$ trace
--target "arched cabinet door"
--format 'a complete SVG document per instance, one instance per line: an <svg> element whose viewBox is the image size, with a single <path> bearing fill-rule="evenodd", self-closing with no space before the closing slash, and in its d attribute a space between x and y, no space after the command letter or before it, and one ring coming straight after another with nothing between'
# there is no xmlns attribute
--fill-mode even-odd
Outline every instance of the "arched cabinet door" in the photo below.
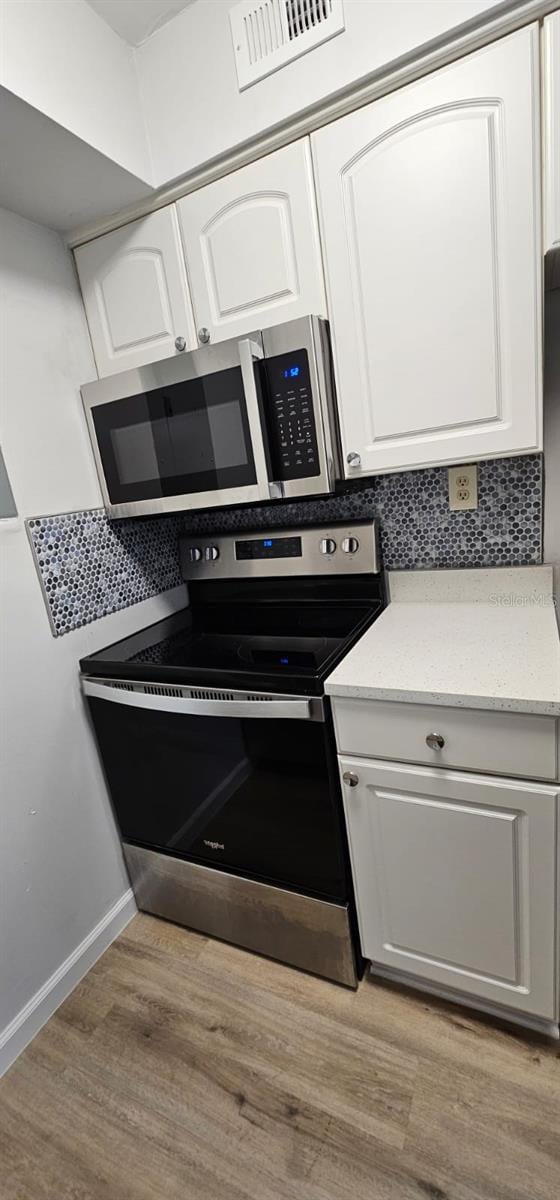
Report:
<svg viewBox="0 0 560 1200"><path fill-rule="evenodd" d="M207 331L212 343L309 314L325 315L325 296L309 142L305 138L184 197L177 203L197 328Z"/></svg>
<svg viewBox="0 0 560 1200"><path fill-rule="evenodd" d="M175 206L168 206L82 246L74 252L98 370L101 377L146 364L182 352L175 346L176 338L185 351L196 346L194 324Z"/></svg>
<svg viewBox="0 0 560 1200"><path fill-rule="evenodd" d="M541 449L539 122L538 28L535 24L370 105L312 135L347 476L359 475Z"/></svg>

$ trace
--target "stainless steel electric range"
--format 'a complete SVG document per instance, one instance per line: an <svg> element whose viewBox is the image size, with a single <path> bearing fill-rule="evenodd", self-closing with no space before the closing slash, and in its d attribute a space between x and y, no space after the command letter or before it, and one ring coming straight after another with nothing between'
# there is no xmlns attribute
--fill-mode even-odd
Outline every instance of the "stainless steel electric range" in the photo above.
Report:
<svg viewBox="0 0 560 1200"><path fill-rule="evenodd" d="M359 973L352 891L329 699L324 694L324 679L383 608L383 595L373 522L214 538L184 538L181 544L182 573L188 582L189 606L176 614L81 661L82 689L87 699L137 902L141 909L354 987Z"/></svg>

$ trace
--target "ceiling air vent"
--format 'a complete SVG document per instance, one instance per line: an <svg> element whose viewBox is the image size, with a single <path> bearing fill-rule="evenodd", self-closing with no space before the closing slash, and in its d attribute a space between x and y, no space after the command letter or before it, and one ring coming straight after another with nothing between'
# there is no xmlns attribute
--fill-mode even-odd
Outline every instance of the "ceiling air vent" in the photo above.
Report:
<svg viewBox="0 0 560 1200"><path fill-rule="evenodd" d="M344 30L343 0L246 0L242 0L229 13L240 91Z"/></svg>

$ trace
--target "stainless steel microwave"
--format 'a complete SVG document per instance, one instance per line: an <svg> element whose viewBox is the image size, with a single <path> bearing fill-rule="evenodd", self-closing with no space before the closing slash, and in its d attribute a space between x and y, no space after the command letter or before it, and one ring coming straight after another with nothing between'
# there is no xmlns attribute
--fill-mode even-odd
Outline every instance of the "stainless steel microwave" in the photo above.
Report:
<svg viewBox="0 0 560 1200"><path fill-rule="evenodd" d="M82 396L106 508L111 517L133 516L327 493L340 473L339 448L328 326L323 319L311 315L265 330L83 385Z"/></svg>

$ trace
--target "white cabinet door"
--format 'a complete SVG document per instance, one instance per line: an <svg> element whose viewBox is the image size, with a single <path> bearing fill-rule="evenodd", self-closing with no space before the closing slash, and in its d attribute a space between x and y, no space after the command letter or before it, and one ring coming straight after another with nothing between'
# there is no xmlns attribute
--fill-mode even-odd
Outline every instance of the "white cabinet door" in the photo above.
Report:
<svg viewBox="0 0 560 1200"><path fill-rule="evenodd" d="M75 257L98 370L101 377L146 364L176 354L175 338L184 338L186 350L195 348L196 340L185 267L175 207L169 206L75 249Z"/></svg>
<svg viewBox="0 0 560 1200"><path fill-rule="evenodd" d="M359 455L346 470L349 476L533 450L541 447L539 145L538 27L534 25L392 94L312 135L345 457Z"/></svg>
<svg viewBox="0 0 560 1200"><path fill-rule="evenodd" d="M326 305L309 141L303 139L187 196L177 203L197 326L208 330L212 341L222 340L309 314L326 315Z"/></svg>
<svg viewBox="0 0 560 1200"><path fill-rule="evenodd" d="M556 840L557 788L491 777L345 757L339 759L341 772L354 772L359 781L355 787L342 783L363 952L372 961L459 991L551 1020L557 1019L555 988Z"/></svg>
<svg viewBox="0 0 560 1200"><path fill-rule="evenodd" d="M545 19L543 31L544 81L544 247L545 251L554 245L560 245L560 9Z"/></svg>

